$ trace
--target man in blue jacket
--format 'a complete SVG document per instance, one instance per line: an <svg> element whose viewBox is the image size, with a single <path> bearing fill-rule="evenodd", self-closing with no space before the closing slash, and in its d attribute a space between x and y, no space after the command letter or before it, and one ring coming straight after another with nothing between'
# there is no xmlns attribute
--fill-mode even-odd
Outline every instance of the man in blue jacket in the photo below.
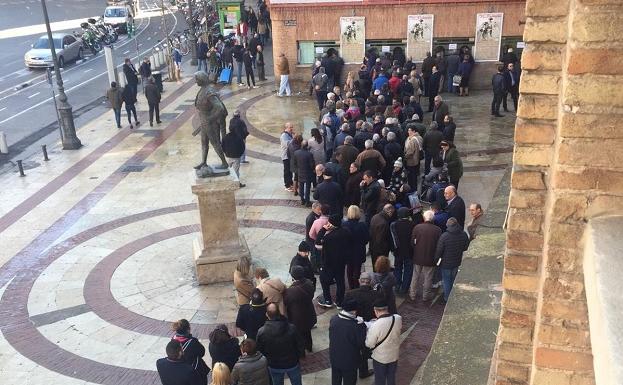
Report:
<svg viewBox="0 0 623 385"><path fill-rule="evenodd" d="M331 385L355 385L357 382L357 371L361 362L361 350L365 347L366 327L362 319L357 317L357 303L353 300L346 300L343 304L343 308L338 314L333 316L330 321L329 332L329 345L332 381Z"/></svg>

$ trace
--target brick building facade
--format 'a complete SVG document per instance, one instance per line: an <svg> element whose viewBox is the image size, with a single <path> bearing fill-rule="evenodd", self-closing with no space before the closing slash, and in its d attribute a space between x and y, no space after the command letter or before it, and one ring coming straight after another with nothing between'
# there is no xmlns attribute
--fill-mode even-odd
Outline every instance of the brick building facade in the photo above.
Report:
<svg viewBox="0 0 623 385"><path fill-rule="evenodd" d="M501 322L498 338L497 385L521 384L580 385L595 384L596 346L589 331L601 327L588 316L592 303L587 303L588 276L584 276L586 233L592 219L623 213L623 174L619 149L623 142L623 132L620 128L623 108L623 67L620 63L623 56L623 2L615 0L528 0L526 5L525 48L523 55L518 118L516 124L514 158L505 261ZM621 383L619 378L612 382L597 383Z"/></svg>
<svg viewBox="0 0 623 385"><path fill-rule="evenodd" d="M481 0L377 0L318 1L297 0L269 0L272 24L273 56L283 52L289 60L291 73L290 77L296 88L304 87L304 82L308 82L311 76L311 62L300 62L300 43L314 42L319 46L339 48L340 32L340 17L349 16L365 16L365 30L366 47L374 46L380 48L384 45L392 47L405 46L407 37L407 16L415 14L434 14L433 41L433 50L441 48L448 50L450 43L473 48L476 29L476 17L477 13L499 12L504 14L501 45L517 48L517 43L522 40L525 19L524 14L525 0L505 0L501 1ZM496 66L495 62L477 62L472 79L471 88L488 88ZM354 70L358 68L357 64L346 65L344 72Z"/></svg>

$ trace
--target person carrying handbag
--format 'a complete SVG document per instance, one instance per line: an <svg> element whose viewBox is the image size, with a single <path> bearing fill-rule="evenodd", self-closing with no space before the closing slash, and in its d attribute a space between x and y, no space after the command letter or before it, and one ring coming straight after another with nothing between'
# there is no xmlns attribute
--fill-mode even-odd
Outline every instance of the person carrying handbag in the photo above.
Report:
<svg viewBox="0 0 623 385"><path fill-rule="evenodd" d="M383 299L378 299L374 305L374 311L377 319L371 323L368 329L365 344L372 352L373 366L375 378L375 385L395 385L395 382L400 345L400 340L402 325L402 319L400 315L396 314L390 314L388 310L388 303Z"/></svg>

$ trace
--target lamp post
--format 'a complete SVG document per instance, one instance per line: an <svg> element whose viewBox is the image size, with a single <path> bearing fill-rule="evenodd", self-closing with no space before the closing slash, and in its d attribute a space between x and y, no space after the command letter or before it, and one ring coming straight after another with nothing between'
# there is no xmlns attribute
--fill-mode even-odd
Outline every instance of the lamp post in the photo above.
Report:
<svg viewBox="0 0 623 385"><path fill-rule="evenodd" d="M194 19L193 14L193 0L188 0L188 10L189 16L188 21L190 33L189 42L190 40L191 61L191 65L196 66L198 65L197 56L197 39L196 35Z"/></svg>
<svg viewBox="0 0 623 385"><path fill-rule="evenodd" d="M72 150L80 148L82 146L81 142L77 136L73 119L72 106L68 103L66 94L65 93L53 39L45 0L41 0L42 7L47 33L49 43L52 55L57 86L59 96L57 108L60 119L60 123L62 134L62 145L64 150Z"/></svg>

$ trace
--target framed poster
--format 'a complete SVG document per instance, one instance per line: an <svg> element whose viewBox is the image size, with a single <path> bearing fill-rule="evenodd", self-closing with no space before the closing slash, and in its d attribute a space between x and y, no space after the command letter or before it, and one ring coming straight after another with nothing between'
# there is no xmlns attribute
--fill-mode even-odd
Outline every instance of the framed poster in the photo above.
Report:
<svg viewBox="0 0 623 385"><path fill-rule="evenodd" d="M421 15L408 15L407 30L407 52L406 57L411 59L415 62L422 62L426 56L426 52L432 52L434 15L432 14L423 14Z"/></svg>
<svg viewBox="0 0 623 385"><path fill-rule="evenodd" d="M361 63L365 55L365 17L340 17L340 47L341 55L345 63Z"/></svg>
<svg viewBox="0 0 623 385"><path fill-rule="evenodd" d="M476 33L474 51L474 58L478 61L499 61L500 54L503 20L503 13L479 13L476 17Z"/></svg>

